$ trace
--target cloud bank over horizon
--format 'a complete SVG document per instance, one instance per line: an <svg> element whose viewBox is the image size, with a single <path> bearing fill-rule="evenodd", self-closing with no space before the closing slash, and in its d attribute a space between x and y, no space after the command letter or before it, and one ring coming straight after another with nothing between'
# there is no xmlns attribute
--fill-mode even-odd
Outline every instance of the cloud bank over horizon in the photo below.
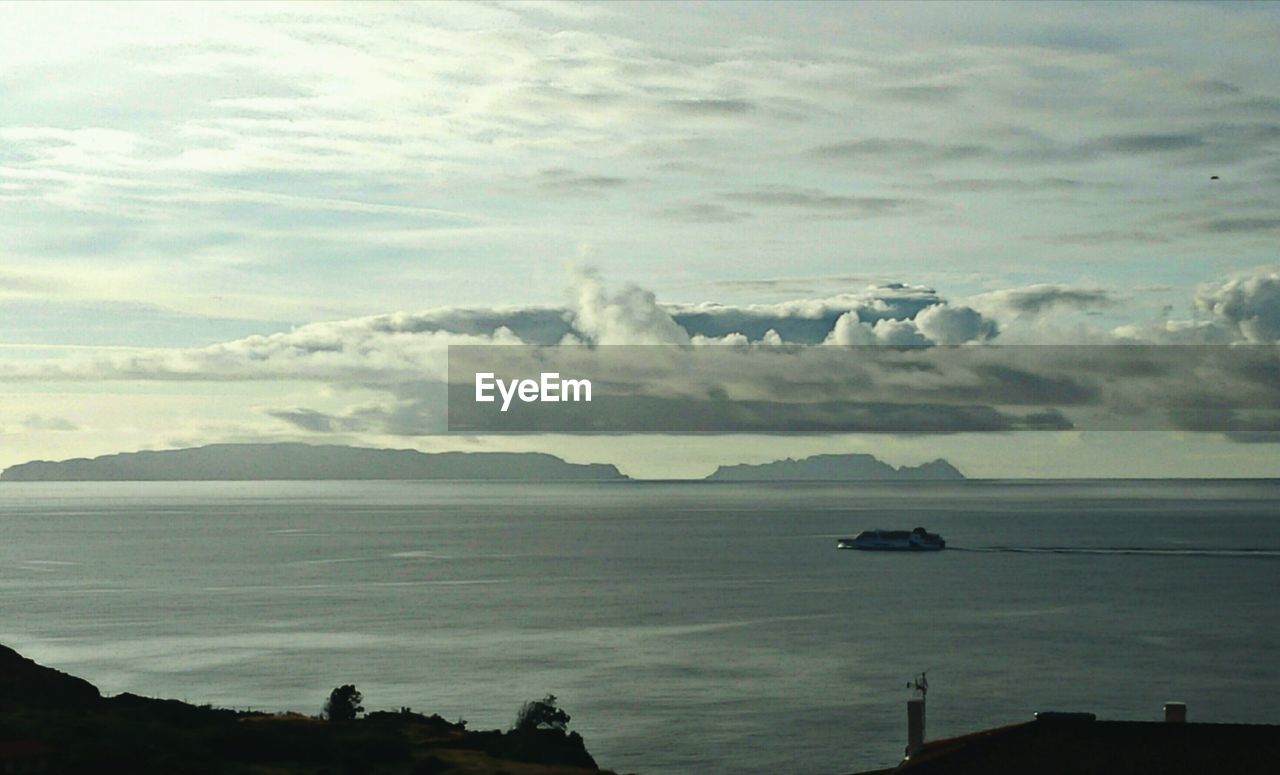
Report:
<svg viewBox="0 0 1280 775"><path fill-rule="evenodd" d="M412 437L443 433L448 346L455 345L752 345L919 346L1000 344L1005 329L1020 333L1017 344L1280 344L1280 271L1257 271L1201 286L1195 299L1203 320L1166 320L1162 326L1099 328L1078 339L1079 329L1045 325L1061 316L1124 303L1119 294L1099 289L1039 284L990 292L970 300L950 300L929 286L897 283L867 287L858 292L768 304L662 304L652 292L630 283L611 290L597 270L572 269L563 306L530 306L439 308L308 324L288 332L250 336L202 348L76 354L30 363L0 361L0 381L315 382L336 393L359 392L362 397L335 410L303 405L261 404L257 412L306 435L366 434ZM964 401L995 401L1008 386L994 382L979 391L969 385L959 395ZM1242 424L1228 439L1253 442L1274 440L1267 427ZM969 418L953 428L1001 428L1006 421L992 414ZM853 360L846 369L827 359L828 380L861 380ZM1048 389L1056 379L1075 379L1079 374L1042 374L1037 388L1047 407L1055 398ZM1200 427L1221 428L1225 415L1218 414ZM1060 418L1045 427L1072 428ZM1195 419L1178 426L1197 430ZM1224 386L1218 403L1229 400Z"/></svg>
<svg viewBox="0 0 1280 775"><path fill-rule="evenodd" d="M564 306L440 307L305 324L287 332L253 335L201 348L155 348L122 354L64 357L36 362L0 361L0 380L39 379L129 379L192 380L355 379L383 374L390 378L442 376L439 354L448 345L516 344L675 345L731 344L944 345L1007 343L1006 330L1018 332L1017 344L1280 344L1280 268L1242 273L1199 287L1193 303L1203 315L1196 319L1169 319L1156 326L1123 325L1087 331L1040 326L1036 322L1064 309L1077 312L1123 304L1119 291L1045 283L999 290L952 301L930 286L897 282L826 297L794 299L770 304L662 303L653 292L629 282L612 291L595 268L570 269Z"/></svg>

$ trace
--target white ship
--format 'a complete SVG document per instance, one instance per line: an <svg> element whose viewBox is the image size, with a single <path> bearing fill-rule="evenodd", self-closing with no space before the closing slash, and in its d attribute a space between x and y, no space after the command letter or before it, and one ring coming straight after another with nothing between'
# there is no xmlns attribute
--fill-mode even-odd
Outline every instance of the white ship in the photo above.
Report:
<svg viewBox="0 0 1280 775"><path fill-rule="evenodd" d="M853 538L840 538L837 543L837 549L850 549L874 551L937 551L945 548L945 540L937 534L927 532L923 527L917 527L910 531L889 531L877 529L862 532Z"/></svg>

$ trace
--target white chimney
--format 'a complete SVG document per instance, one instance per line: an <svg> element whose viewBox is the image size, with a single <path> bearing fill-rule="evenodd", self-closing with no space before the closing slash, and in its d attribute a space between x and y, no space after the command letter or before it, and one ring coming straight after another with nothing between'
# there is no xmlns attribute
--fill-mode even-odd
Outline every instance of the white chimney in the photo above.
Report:
<svg viewBox="0 0 1280 775"><path fill-rule="evenodd" d="M1187 719L1187 713L1186 704L1181 702L1167 702L1164 706L1164 713L1165 721L1171 723L1185 723Z"/></svg>
<svg viewBox="0 0 1280 775"><path fill-rule="evenodd" d="M925 738L925 700L921 698L913 698L908 701L908 742L906 750L907 757L914 755L923 747Z"/></svg>

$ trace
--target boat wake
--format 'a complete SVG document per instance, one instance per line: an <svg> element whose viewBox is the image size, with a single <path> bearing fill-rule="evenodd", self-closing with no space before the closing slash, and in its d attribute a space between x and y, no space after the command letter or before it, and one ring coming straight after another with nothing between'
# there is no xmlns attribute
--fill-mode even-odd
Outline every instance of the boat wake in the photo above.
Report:
<svg viewBox="0 0 1280 775"><path fill-rule="evenodd" d="M1061 547L1047 546L1037 547L999 546L977 547L962 547L950 546L949 550L966 552L1049 554L1102 555L1174 557L1202 557L1248 559L1280 559L1280 549L1200 547L1159 548L1153 547Z"/></svg>

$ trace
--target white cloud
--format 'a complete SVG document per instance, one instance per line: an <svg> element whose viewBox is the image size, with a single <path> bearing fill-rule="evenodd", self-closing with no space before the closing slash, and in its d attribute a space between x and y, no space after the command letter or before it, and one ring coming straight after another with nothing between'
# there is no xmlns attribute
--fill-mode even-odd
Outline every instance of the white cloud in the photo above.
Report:
<svg viewBox="0 0 1280 775"><path fill-rule="evenodd" d="M824 343L843 346L876 344L878 340L873 326L858 319L856 313L846 312L839 317Z"/></svg>
<svg viewBox="0 0 1280 775"><path fill-rule="evenodd" d="M1164 320L1156 324L1127 324L1114 328L1113 335L1121 340L1152 342L1166 344L1241 344L1264 345L1280 344L1280 271L1273 269L1259 269L1240 273L1219 282L1200 285L1195 297L1196 309L1210 317L1189 320L1181 319Z"/></svg>
<svg viewBox="0 0 1280 775"><path fill-rule="evenodd" d="M1202 288L1196 298L1197 305L1212 314L1218 322L1237 331L1244 341L1255 344L1271 344L1280 343L1280 271L1270 271L1235 277L1219 285Z"/></svg>
<svg viewBox="0 0 1280 775"><path fill-rule="evenodd" d="M286 332L250 336L204 347L62 353L42 360L0 361L0 380L197 380L220 381L296 380L383 384L444 380L448 345L585 343L606 345L796 343L920 345L999 342L1000 322L971 307L950 303L932 289L900 283L869 287L861 293L764 305L661 305L653 292L630 283L612 293L594 268L572 272L568 308L517 306L486 308L438 308L417 312L399 312L303 325ZM1202 288L1196 302L1214 318L1200 321L1164 321L1157 325L1121 325L1112 331L1080 336L1080 343L1115 341L1166 343L1273 343L1280 339L1280 273L1262 272ZM1021 328L1018 343L1061 342L1052 328Z"/></svg>
<svg viewBox="0 0 1280 775"><path fill-rule="evenodd" d="M964 306L952 306L944 303L931 306L921 311L913 320L922 334L932 343L948 345L962 344L974 341L984 341L992 339L997 335L998 329L994 321L984 318L982 314L970 307Z"/></svg>
<svg viewBox="0 0 1280 775"><path fill-rule="evenodd" d="M658 306L654 293L630 284L614 295L608 293L598 273L590 268L574 271L570 290L571 298L570 313L576 332L589 342L604 345L689 344L689 332L679 326L667 311Z"/></svg>

